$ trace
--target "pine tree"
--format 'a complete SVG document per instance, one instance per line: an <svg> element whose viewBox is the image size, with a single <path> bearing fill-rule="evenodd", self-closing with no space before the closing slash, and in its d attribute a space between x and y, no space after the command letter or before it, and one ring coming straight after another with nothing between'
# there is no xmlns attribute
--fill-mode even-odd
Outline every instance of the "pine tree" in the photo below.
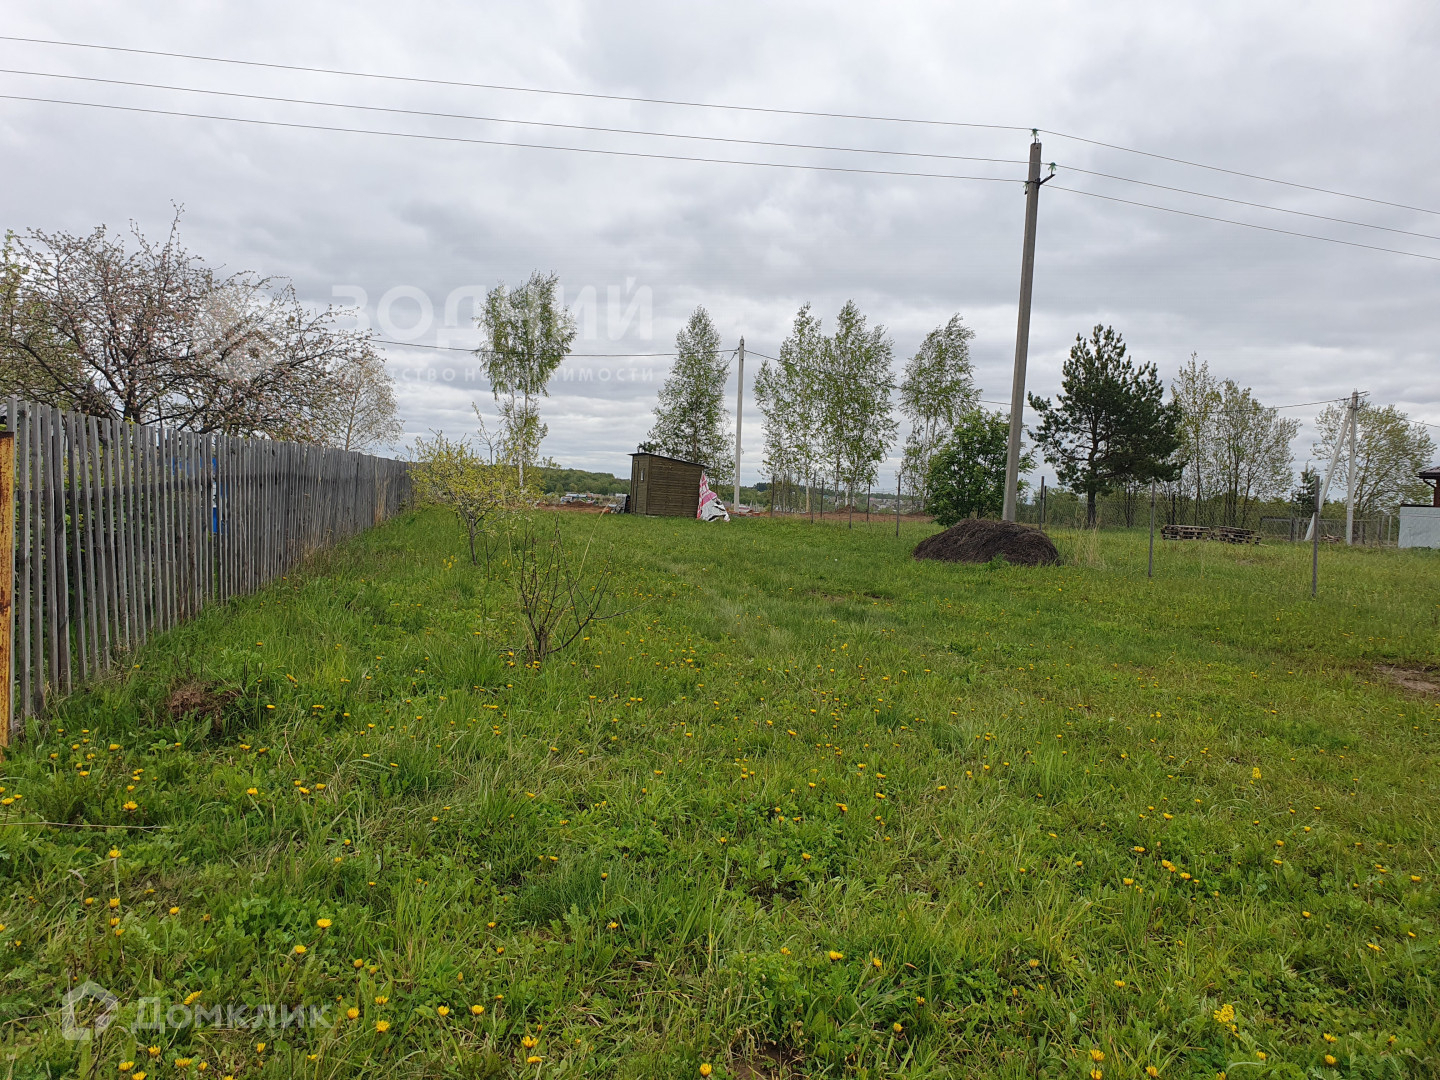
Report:
<svg viewBox="0 0 1440 1080"><path fill-rule="evenodd" d="M712 483L729 480L733 472L733 436L724 404L724 391L729 368L728 359L720 354L720 338L705 307L697 307L676 337L677 359L660 391L653 425L645 444L655 452L704 464Z"/></svg>
<svg viewBox="0 0 1440 1080"><path fill-rule="evenodd" d="M1096 497L1125 482L1140 483L1173 478L1180 466L1172 460L1180 442L1177 432L1179 409L1164 402L1164 388L1154 364L1136 365L1126 357L1125 342L1113 328L1096 325L1089 341L1079 334L1062 369L1062 389L1055 404L1030 394L1030 404L1042 419L1032 434L1047 459L1056 466L1058 479L1086 499L1086 526L1096 525Z"/></svg>

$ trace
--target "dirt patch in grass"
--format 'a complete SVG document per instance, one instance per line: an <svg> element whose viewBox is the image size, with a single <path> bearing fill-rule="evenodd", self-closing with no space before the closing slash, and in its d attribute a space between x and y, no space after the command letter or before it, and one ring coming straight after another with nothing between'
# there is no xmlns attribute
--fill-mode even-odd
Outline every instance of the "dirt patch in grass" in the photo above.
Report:
<svg viewBox="0 0 1440 1080"><path fill-rule="evenodd" d="M1376 671L1385 679L1407 691L1429 697L1440 697L1440 672L1383 665L1376 665Z"/></svg>
<svg viewBox="0 0 1440 1080"><path fill-rule="evenodd" d="M180 679L172 685L164 700L164 709L170 719L175 720L186 718L209 718L213 734L219 734L224 726L224 716L227 706L238 697L239 692L232 688L220 688L193 677Z"/></svg>
<svg viewBox="0 0 1440 1080"><path fill-rule="evenodd" d="M1028 566L1053 565L1059 561L1058 551L1049 537L1036 528L1015 523L976 519L967 519L945 531L922 540L913 551L913 558L953 562L986 563L999 556L1009 563Z"/></svg>

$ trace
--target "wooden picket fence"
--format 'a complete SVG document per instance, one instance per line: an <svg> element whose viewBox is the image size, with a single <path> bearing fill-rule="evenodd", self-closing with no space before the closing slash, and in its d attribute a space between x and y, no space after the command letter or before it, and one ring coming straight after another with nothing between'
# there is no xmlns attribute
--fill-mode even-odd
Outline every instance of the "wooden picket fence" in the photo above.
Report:
<svg viewBox="0 0 1440 1080"><path fill-rule="evenodd" d="M410 475L405 462L311 445L193 433L67 412L11 398L3 421L14 443L13 604L8 619L0 595L0 634L11 624L11 701L8 724L0 725L0 746L49 702L100 675L155 634L196 615L205 605L252 592L285 574L313 552L383 522L410 499Z"/></svg>

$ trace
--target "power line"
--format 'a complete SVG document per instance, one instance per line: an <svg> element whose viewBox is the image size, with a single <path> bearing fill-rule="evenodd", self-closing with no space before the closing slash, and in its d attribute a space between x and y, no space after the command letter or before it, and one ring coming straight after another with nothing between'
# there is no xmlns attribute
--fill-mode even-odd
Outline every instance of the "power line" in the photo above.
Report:
<svg viewBox="0 0 1440 1080"><path fill-rule="evenodd" d="M1201 163L1049 129L1035 129L1019 125L980 123L937 119L743 105L485 83L248 60L180 52L1 34L3 41L188 60L227 65L405 83L541 95L760 114L907 124L921 126L1026 132L1034 130L1089 145L1254 180L1438 216L1440 211Z"/></svg>
<svg viewBox="0 0 1440 1080"><path fill-rule="evenodd" d="M1060 164L1058 168L1081 174L1109 179L1151 188L1220 201L1259 209L1288 214L1431 240L1440 240L1440 235L1430 234L1282 207L1203 192Z"/></svg>
<svg viewBox="0 0 1440 1080"><path fill-rule="evenodd" d="M1395 208L1433 215L1440 215L1440 211L1299 183L1192 161L1185 159L1154 153L1042 128L1043 133L1091 145L1224 174L1256 180L1339 197L1349 198Z"/></svg>
<svg viewBox="0 0 1440 1080"><path fill-rule="evenodd" d="M808 164L729 159L588 147L561 146L514 141L344 127L340 126L228 116L223 115L0 93L0 100L13 100L154 115L202 119L266 127L380 136L425 141L569 152L604 156L852 174L914 178L1023 183L1013 178ZM1054 185L1054 189L1113 202L1269 232L1439 262L1440 257L1272 227Z"/></svg>
<svg viewBox="0 0 1440 1080"><path fill-rule="evenodd" d="M1277 410L1303 407L1308 406L1324 404L1330 404L1339 401L1347 400L1346 396L1340 398L1328 399L1303 403L1291 404L1271 407Z"/></svg>
<svg viewBox="0 0 1440 1080"><path fill-rule="evenodd" d="M909 151L750 139L523 119L371 105L220 90L129 80L5 68L0 68L0 73L122 86L274 103L303 105L434 118L510 124L568 130L791 149L882 155L900 157L1023 165L1021 160ZM1431 240L1440 240L1440 236L1266 204L1172 186L1066 165L1059 166L1072 172L1260 209Z"/></svg>
<svg viewBox="0 0 1440 1080"><path fill-rule="evenodd" d="M1050 184L1050 189L1069 192L1092 198L1171 213L1204 220L1229 224L1279 234L1311 239L1379 252L1398 254L1434 262L1440 262L1440 257L1351 241L1235 220L1136 201L1113 196Z"/></svg>
<svg viewBox="0 0 1440 1080"><path fill-rule="evenodd" d="M814 150L930 159L1024 165L1022 160L947 154L716 136L546 121L525 120L516 118L381 106L208 89L157 83L6 68L0 68L0 73L94 83L276 103L304 105L432 118L498 123L610 134L617 134L791 149Z"/></svg>
<svg viewBox="0 0 1440 1080"><path fill-rule="evenodd" d="M54 104L156 115L213 120L258 126L392 137L424 141L570 152L606 156L672 161L735 165L853 174L932 179L987 181L1020 184L1021 180L1003 177L965 175L808 164L729 159L586 147L561 146L512 141L345 127L330 125L226 116L222 115L10 94L0 94L0 99Z"/></svg>
<svg viewBox="0 0 1440 1080"><path fill-rule="evenodd" d="M152 56L288 71L420 84L599 100L778 115L885 122L932 126L1030 132L1029 126L961 122L955 121L716 103L592 92L562 90L399 75L248 60L157 50L0 34L2 40Z"/></svg>

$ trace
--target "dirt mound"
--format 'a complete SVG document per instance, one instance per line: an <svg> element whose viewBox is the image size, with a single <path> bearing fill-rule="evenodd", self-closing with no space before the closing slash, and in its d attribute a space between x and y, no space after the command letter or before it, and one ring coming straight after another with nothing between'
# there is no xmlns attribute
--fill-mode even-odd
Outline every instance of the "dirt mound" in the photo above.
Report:
<svg viewBox="0 0 1440 1080"><path fill-rule="evenodd" d="M164 702L164 707L172 721L188 717L205 718L211 720L212 734L219 735L224 727L226 707L239 696L238 690L230 689L218 689L194 677L175 681Z"/></svg>
<svg viewBox="0 0 1440 1080"><path fill-rule="evenodd" d="M914 547L913 557L917 559L933 559L950 562L986 563L1000 555L1009 563L1029 566L1057 564L1059 560L1058 552L1051 540L1039 529L1015 523L978 519L967 519L945 531L927 538Z"/></svg>

